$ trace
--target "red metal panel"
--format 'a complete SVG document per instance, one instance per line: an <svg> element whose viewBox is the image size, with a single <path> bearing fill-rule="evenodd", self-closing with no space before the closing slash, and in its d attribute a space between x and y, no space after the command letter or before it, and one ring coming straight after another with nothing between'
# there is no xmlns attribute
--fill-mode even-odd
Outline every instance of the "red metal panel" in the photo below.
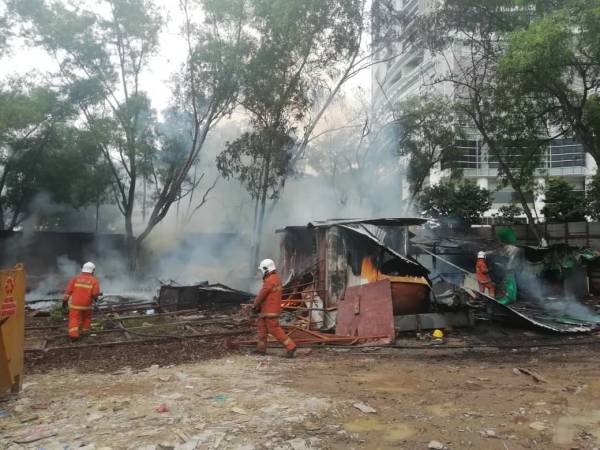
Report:
<svg viewBox="0 0 600 450"><path fill-rule="evenodd" d="M343 300L338 303L336 326L336 335L345 336L387 336L377 340L383 343L392 343L395 337L391 284L388 279L376 282L347 288Z"/></svg>

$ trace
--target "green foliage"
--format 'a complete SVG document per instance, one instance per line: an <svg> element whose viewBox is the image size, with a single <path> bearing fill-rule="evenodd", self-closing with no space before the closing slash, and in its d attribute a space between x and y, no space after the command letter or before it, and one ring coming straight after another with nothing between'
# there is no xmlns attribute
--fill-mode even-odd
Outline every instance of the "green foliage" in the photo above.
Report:
<svg viewBox="0 0 600 450"><path fill-rule="evenodd" d="M598 100L600 81L600 52L598 44L600 40L600 1L596 0L563 1L559 9L553 9L542 15L529 26L513 31L508 40L509 46L500 62L499 71L518 95L543 97L547 99L548 106L543 115L544 120L575 136L583 146L585 151L594 157L596 161L600 161L600 115L598 111Z"/></svg>
<svg viewBox="0 0 600 450"><path fill-rule="evenodd" d="M505 205L498 208L498 213L497 217L501 219L504 223L515 223L517 217L523 215L523 210L520 206L513 204Z"/></svg>
<svg viewBox="0 0 600 450"><path fill-rule="evenodd" d="M89 134L80 138L93 143L92 147L101 154L112 177L113 194L121 211L125 217L127 234L132 235L131 218L136 199L137 178L145 175L142 164L155 154L153 130L155 125L155 118L148 97L140 90L139 77L149 59L158 50L158 34L163 24L163 18L151 0L114 0L97 2L92 9L88 3L80 2L71 7L62 2L42 0L16 0L10 2L11 11L20 18L25 34L33 44L43 48L55 57L60 68L60 78L63 82L62 88L67 94L68 100L78 108ZM106 171L98 175L104 179Z"/></svg>
<svg viewBox="0 0 600 450"><path fill-rule="evenodd" d="M94 203L96 199L104 197L110 182L105 164L101 161L100 150L90 134L78 130L72 123L76 116L75 111L64 95L54 89L43 86L30 86L26 83L16 80L3 86L0 92L0 163L0 226L11 230L34 212L33 200L42 195L51 201L79 208Z"/></svg>
<svg viewBox="0 0 600 450"><path fill-rule="evenodd" d="M456 128L456 116L453 104L446 98L439 96L432 97L412 97L397 107L396 120L399 131L399 156L408 158L408 172L407 177L412 197L415 198L421 191L423 184L433 168L443 160L451 161L460 154L455 145L456 139L460 137L460 132Z"/></svg>
<svg viewBox="0 0 600 450"><path fill-rule="evenodd" d="M600 174L595 174L591 179L586 188L586 194L587 213L591 216L593 220L600 221Z"/></svg>
<svg viewBox="0 0 600 450"><path fill-rule="evenodd" d="M442 180L439 184L425 189L420 197L420 206L426 216L437 218L446 218L458 220L468 226L472 224L478 223L483 214L491 208L492 202L492 195L490 191L479 187L473 182L466 180L460 182L456 182L451 180Z"/></svg>
<svg viewBox="0 0 600 450"><path fill-rule="evenodd" d="M226 149L217 157L217 167L225 178L237 178L250 194L253 199L260 199L265 189L268 198L273 198L276 194L275 190L281 180L288 176L289 166L294 139L282 130L272 130L268 129L249 133L245 133L235 141L226 143Z"/></svg>
<svg viewBox="0 0 600 450"><path fill-rule="evenodd" d="M547 222L585 221L585 199L582 194L575 192L574 188L569 182L562 178L556 177L548 178L544 192L545 196L545 205L542 210Z"/></svg>

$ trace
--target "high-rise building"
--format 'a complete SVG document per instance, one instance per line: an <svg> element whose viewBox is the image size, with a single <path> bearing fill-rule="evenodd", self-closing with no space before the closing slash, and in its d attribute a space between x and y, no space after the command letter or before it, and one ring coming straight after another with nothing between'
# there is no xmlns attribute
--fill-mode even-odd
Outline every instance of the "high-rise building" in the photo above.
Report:
<svg viewBox="0 0 600 450"><path fill-rule="evenodd" d="M454 87L449 83L437 83L433 81L457 68L452 66L457 56L468 50L454 47L450 50L452 54L433 56L425 50L412 46L408 40L398 48L388 49L389 59L384 63L374 65L372 69L372 109L375 116L380 117L381 127L394 120L393 115L389 113L393 105L411 97L433 92L453 97ZM460 151L460 158L450 161L443 161L431 172L426 185L435 185L443 178L449 175L452 168L461 169L464 177L493 192L493 206L487 215L493 215L502 206L519 203L514 191L508 187L502 187L498 179L498 163L487 151L477 130L466 122L460 124L464 134L464 139L456 142ZM543 185L547 177L558 176L565 178L579 191L583 194L589 177L596 173L596 165L592 157L584 152L582 146L572 139L556 139L549 145L539 166L537 184ZM402 33L410 34L418 22L414 20L418 15L428 13L441 0L394 0L395 6L405 19ZM539 213L543 205L543 199L532 192L528 194L531 206ZM373 0L373 8L378 8L378 0ZM395 52L398 56L392 58Z"/></svg>

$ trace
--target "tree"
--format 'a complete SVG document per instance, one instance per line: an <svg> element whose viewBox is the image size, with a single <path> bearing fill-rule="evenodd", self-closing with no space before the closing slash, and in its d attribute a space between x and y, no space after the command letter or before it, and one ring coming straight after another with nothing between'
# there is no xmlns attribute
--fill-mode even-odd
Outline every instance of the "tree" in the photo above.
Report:
<svg viewBox="0 0 600 450"><path fill-rule="evenodd" d="M551 177L548 180L544 190L545 198L545 205L542 210L547 222L556 222L585 221L585 199L583 194L576 192L571 184L563 178L557 177Z"/></svg>
<svg viewBox="0 0 600 450"><path fill-rule="evenodd" d="M496 0L483 3L472 0L448 0L428 15L421 17L414 33L411 37L413 44L427 49L445 68L433 77L432 84L450 86L456 104L460 126L473 127L479 135L482 145L489 157L489 162L496 166L501 183L509 186L516 192L534 235L540 239L526 193L533 191L534 175L540 175L537 170L548 141L555 137L548 134L544 117L552 107L542 95L525 95L515 90L512 82L498 71L499 62L504 53L506 34L527 24L531 19L531 4L542 10L550 6L545 2L533 2L516 6L512 1Z"/></svg>
<svg viewBox="0 0 600 450"><path fill-rule="evenodd" d="M27 23L26 34L33 43L46 49L57 61L60 79L85 118L88 129L96 135L113 175L113 187L115 200L124 217L126 234L131 240L134 235L132 219L135 205L140 159L146 152L142 149L153 144L146 138L147 132L153 125L148 99L140 89L139 76L158 46L158 32L163 21L153 4L144 0L107 0L93 10L87 9L81 2L74 8L68 8L61 3L42 0L25 0L12 2L13 10Z"/></svg>
<svg viewBox="0 0 600 450"><path fill-rule="evenodd" d="M159 45L158 36L165 20L152 0L103 0L90 9L87 2L78 2L71 8L57 1L37 0L16 0L11 7L23 19L26 32L33 43L46 49L56 60L59 70L59 79L79 108L88 130L95 135L111 172L114 199L124 218L125 229L133 264L139 245L165 217L174 203L193 192L198 185L198 177L190 176L209 132L216 123L229 112L236 88L237 71L243 49L237 45L241 38L241 23L234 21L217 28L214 17L199 14L200 1L182 0L180 4L184 17L183 32L187 43L188 57L180 72L174 76L175 105L183 123L187 139L185 145L158 131L157 119L147 94L141 88L139 79ZM134 213L139 203L140 184L151 185L153 192L143 197L144 223L136 238L133 221ZM194 21L194 17L202 17L200 24Z"/></svg>
<svg viewBox="0 0 600 450"><path fill-rule="evenodd" d="M551 102L553 107L548 109L545 119L553 126L561 129L566 133L572 133L585 150L600 164L600 50L598 44L600 40L600 1L596 0L563 1L560 9L550 11L529 25L513 31L510 35L508 48L500 63L501 70L513 86L526 95L544 96Z"/></svg>
<svg viewBox="0 0 600 450"><path fill-rule="evenodd" d="M588 183L586 187L586 203L587 213L592 219L597 221L600 220L600 174L595 174Z"/></svg>
<svg viewBox="0 0 600 450"><path fill-rule="evenodd" d="M248 180L248 175L255 178L247 185L255 202L254 247L252 261L257 262L268 201L278 198L294 165L302 155L317 122L341 85L339 81L313 119L307 116L317 101L310 93L325 90L328 78L339 63L348 59L353 63L343 72L342 79L346 81L354 70L362 36L364 2L357 0L346 1L336 0L285 1L277 0L252 0L252 16L248 21L250 28L247 35L254 38L250 45L251 55L241 79L240 104L249 115L251 124L255 131L252 135L244 135L237 141L229 144L219 160L219 166L224 176ZM255 142L262 142L265 147L258 156L250 156L249 152L256 148ZM250 157L242 159L237 156L241 151ZM305 123L304 134L298 133L298 128ZM273 170L277 173L276 177L271 177ZM224 6L213 4L220 10Z"/></svg>
<svg viewBox="0 0 600 450"><path fill-rule="evenodd" d="M498 208L498 214L495 216L500 219L501 219L502 223L516 223L517 217L523 215L523 209L517 205L513 204L505 205Z"/></svg>
<svg viewBox="0 0 600 450"><path fill-rule="evenodd" d="M429 177L431 170L443 161L452 161L458 154L456 146L456 141L460 134L456 127L457 119L454 112L454 107L448 99L441 96L434 96L430 97L417 97L411 98L399 105L395 113L399 136L399 156L408 158L408 167L407 178L409 183L410 197L405 209L409 211L422 189L425 181Z"/></svg>
<svg viewBox="0 0 600 450"><path fill-rule="evenodd" d="M0 87L0 228L13 230L32 214L32 202L39 194L45 194L53 201L78 208L92 204L97 197L104 195L108 187L108 179L97 176L106 168L100 159L97 146L81 145L83 136L74 126L75 110L62 93L46 86L36 85L19 80L11 80Z"/></svg>
<svg viewBox="0 0 600 450"><path fill-rule="evenodd" d="M451 180L443 180L438 184L424 189L419 199L419 203L422 210L425 215L431 217L445 220L452 219L460 221L464 225L469 226L479 222L484 213L490 209L492 204L491 192L484 188L479 187L473 182L466 180L460 182L456 182Z"/></svg>

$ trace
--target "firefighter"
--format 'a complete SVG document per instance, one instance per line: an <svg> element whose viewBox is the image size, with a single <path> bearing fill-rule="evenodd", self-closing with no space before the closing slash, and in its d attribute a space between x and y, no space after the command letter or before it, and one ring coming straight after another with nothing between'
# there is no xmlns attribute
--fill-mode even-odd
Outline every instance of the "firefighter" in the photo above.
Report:
<svg viewBox="0 0 600 450"><path fill-rule="evenodd" d="M268 333L270 334L280 342L287 349L286 357L291 358L295 358L296 345L291 338L288 337L280 326L279 321L279 316L281 312L281 299L282 283L280 278L276 271L275 263L269 259L265 259L260 263L259 267L263 280L263 285L254 302L253 311L260 314L257 323L257 329L258 337L256 353L266 355Z"/></svg>
<svg viewBox="0 0 600 450"><path fill-rule="evenodd" d="M95 271L95 265L91 262L86 262L82 267L81 274L72 278L69 282L64 294L63 305L64 311L68 304L69 313L68 334L72 341L77 340L80 336L80 332L83 336L88 333L90 329L91 323L93 303L99 296L101 291L97 278L93 275Z"/></svg>
<svg viewBox="0 0 600 450"><path fill-rule="evenodd" d="M479 285L479 292L485 293L486 288L490 297L495 297L495 286L490 277L488 268L486 260L486 256L485 252L481 251L477 254L476 271L476 275Z"/></svg>

